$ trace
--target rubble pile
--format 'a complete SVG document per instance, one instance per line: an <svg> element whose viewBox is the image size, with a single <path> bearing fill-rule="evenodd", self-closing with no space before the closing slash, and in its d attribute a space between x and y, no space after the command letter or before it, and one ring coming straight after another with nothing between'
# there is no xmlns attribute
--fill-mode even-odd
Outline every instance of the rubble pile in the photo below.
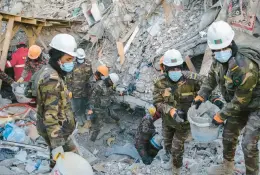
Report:
<svg viewBox="0 0 260 175"><path fill-rule="evenodd" d="M1 174L15 175L16 174L33 174L46 173L50 171L50 166L49 162L50 156L50 151L46 143L43 138L39 136L35 124L36 119L35 116L36 114L33 109L26 106L11 106L10 107L2 108L1 112L0 125L0 160ZM7 121L4 116L10 116Z"/></svg>

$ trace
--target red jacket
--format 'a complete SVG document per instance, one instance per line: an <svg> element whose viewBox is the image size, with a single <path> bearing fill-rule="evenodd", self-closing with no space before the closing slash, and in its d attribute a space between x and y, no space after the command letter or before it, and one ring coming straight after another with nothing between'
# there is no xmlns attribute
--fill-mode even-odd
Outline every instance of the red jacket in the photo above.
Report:
<svg viewBox="0 0 260 175"><path fill-rule="evenodd" d="M27 55L28 55L28 48L20 48L16 50L12 55L12 59L11 61L7 61L6 66L7 67L13 67L14 69L14 75L15 73L14 77L16 82L19 78L20 78L24 68ZM30 72L24 80L25 81L29 81L31 77L31 73Z"/></svg>

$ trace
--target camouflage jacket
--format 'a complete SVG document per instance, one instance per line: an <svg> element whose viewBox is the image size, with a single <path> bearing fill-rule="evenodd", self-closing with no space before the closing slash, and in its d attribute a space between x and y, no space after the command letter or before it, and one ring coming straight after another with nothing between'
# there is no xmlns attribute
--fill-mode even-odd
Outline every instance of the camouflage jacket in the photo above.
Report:
<svg viewBox="0 0 260 175"><path fill-rule="evenodd" d="M15 81L10 77L6 74L6 73L1 70L0 71L0 79L3 81L8 82L6 83L11 84Z"/></svg>
<svg viewBox="0 0 260 175"><path fill-rule="evenodd" d="M47 66L43 66L41 70L39 70L40 74L38 81L37 92L37 123L38 123L37 127L40 134L47 135L51 143L51 146L54 147L64 145L68 137L73 131L75 127L75 123L73 113L71 108L69 96L69 92L65 83L56 71L49 65L45 65Z"/></svg>
<svg viewBox="0 0 260 175"><path fill-rule="evenodd" d="M239 50L236 57L232 57L226 64L222 64L216 61L214 61L209 72L208 76L204 82L198 94L203 97L206 98L217 85L219 86L222 94L227 103L222 109L219 114L224 121L228 116L239 115L243 111L249 111L254 109L259 108L260 102L260 85L258 80L259 78L259 69L253 57L258 54L251 53L251 49L247 49L243 50L242 54ZM258 53L259 58L260 60L260 56Z"/></svg>
<svg viewBox="0 0 260 175"><path fill-rule="evenodd" d="M21 76L22 77L25 79L30 71L33 74L42 68L42 66L47 64L48 62L47 58L46 60L42 55L40 60L35 60L29 59L27 56L24 69Z"/></svg>
<svg viewBox="0 0 260 175"><path fill-rule="evenodd" d="M198 74L187 71L186 70L183 74L182 78L178 82L174 82L169 79L166 75L162 75L158 78L160 79L155 80L154 87L153 98L153 102L157 109L162 115L163 120L169 122L173 121L169 114L169 112L171 108L175 108L184 112L187 113L188 110L197 94L197 92L204 77Z"/></svg>
<svg viewBox="0 0 260 175"><path fill-rule="evenodd" d="M73 98L77 98L86 97L90 94L88 94L90 86L89 85L89 80L92 74L93 74L92 72L91 63L89 62L82 63L84 64L75 63L75 66L72 72L68 74L67 75L67 82L69 90L72 92Z"/></svg>
<svg viewBox="0 0 260 175"><path fill-rule="evenodd" d="M139 126L136 133L135 138L135 144L137 145L147 143L149 143L149 141L152 137L156 130L155 131L155 127L153 123L154 122L151 116L148 116L148 113L147 115L143 117Z"/></svg>
<svg viewBox="0 0 260 175"><path fill-rule="evenodd" d="M98 108L96 109L102 109L102 108L110 106L112 104L110 103L114 101L114 90L113 92L112 87L108 87L106 86L104 81L103 80L99 80L94 84L93 85L89 101L90 106L88 107L92 109Z"/></svg>

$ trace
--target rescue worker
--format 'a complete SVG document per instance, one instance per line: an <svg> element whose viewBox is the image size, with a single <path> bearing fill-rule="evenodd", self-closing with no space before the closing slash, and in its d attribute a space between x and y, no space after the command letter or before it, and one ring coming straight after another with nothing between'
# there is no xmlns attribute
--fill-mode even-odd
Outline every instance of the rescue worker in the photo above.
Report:
<svg viewBox="0 0 260 175"><path fill-rule="evenodd" d="M207 39L208 45L212 51L214 60L211 66L211 68L206 79L203 83L197 97L195 98L194 103L197 107L205 100L216 86L219 86L222 94L227 103L214 117L212 121L213 126L224 124L223 139L223 156L224 160L222 165L208 168L208 173L225 174L233 174L234 168L234 159L236 147L240 130L245 126L249 116L248 126L247 124L244 135L243 144L243 149L245 154L246 174L254 175L258 173L258 160L257 141L259 137L259 131L256 126L259 120L259 112L258 112L260 96L259 92L260 86L258 81L259 77L259 69L257 63L259 63L259 54L255 51L249 48L239 48L233 40L235 33L229 24L223 21L219 21L213 23L209 28L207 34Z"/></svg>
<svg viewBox="0 0 260 175"><path fill-rule="evenodd" d="M36 98L37 102L37 129L39 133L45 140L49 145L52 150L62 146L65 151L77 151L75 146L69 137L75 129L75 123L73 113L71 108L70 101L71 93L68 91L67 86L65 81L65 77L67 73L72 71L74 66L73 60L76 55L77 44L73 36L66 34L57 34L52 40L49 46L51 47L49 53L50 57L49 64L45 65L37 72L39 79L30 81L37 81L37 94ZM52 155L54 160L57 158L56 155Z"/></svg>
<svg viewBox="0 0 260 175"><path fill-rule="evenodd" d="M43 57L42 50L38 45L33 45L29 48L28 55L25 62L25 66L22 73L20 78L19 78L17 82L22 83L28 75L29 72L33 74L39 70L40 70L42 66L47 64L48 62L48 60Z"/></svg>
<svg viewBox="0 0 260 175"><path fill-rule="evenodd" d="M138 152L141 157L144 164L148 165L152 163L153 159L157 154L159 150L154 147L150 142L150 141L152 138L156 133L155 127L153 123L158 119L160 118L160 115L157 111L156 113L156 109L152 104L151 106L149 105L146 109L146 115L143 117L141 122L137 129L137 131L135 137L135 146Z"/></svg>
<svg viewBox="0 0 260 175"><path fill-rule="evenodd" d="M160 76L158 80L155 80L154 87L153 98L154 104L159 112L161 113L162 117L164 143L164 147L166 151L166 158L164 168L167 169L171 167L169 164L172 164L173 174L180 174L180 168L182 167L182 163L184 148L184 141L188 138L190 130L190 126L187 120L187 114L188 110L192 103L195 96L196 96L201 84L203 77L198 75L198 74L187 71L183 71L183 64L184 62L180 52L177 50L173 49L168 51L164 54L163 65L163 69L165 73Z"/></svg>
<svg viewBox="0 0 260 175"><path fill-rule="evenodd" d="M77 121L80 125L83 125L85 120L85 112L87 108L88 96L88 92L90 87L89 84L89 80L93 73L92 71L91 62L85 59L86 55L83 49L79 48L78 50L77 48L77 56L75 61L75 65L73 71L67 75L68 88L72 93L72 108Z"/></svg>
<svg viewBox="0 0 260 175"><path fill-rule="evenodd" d="M92 125L91 130L91 135L90 139L91 141L95 141L100 131L100 129L102 125L101 120L103 119L104 122L109 122L110 117L114 120L118 122L119 118L116 116L109 114L111 113L109 107L111 106L111 102L113 97L113 86L116 86L119 79L118 75L115 73L110 73L108 77L107 77L103 80L99 80L96 78L97 82L94 85L92 93L89 100L89 108L86 112L88 116L94 114L94 116L91 120ZM101 74L101 77L105 77L103 76L105 75L100 72L97 74ZM99 69L97 70L100 70L100 66ZM90 118L87 119L90 120Z"/></svg>
<svg viewBox="0 0 260 175"><path fill-rule="evenodd" d="M17 50L11 55L12 59L9 61L7 61L6 66L8 68L13 67L14 69L14 77L15 81L18 81L21 76L24 69L25 65L26 58L28 54L28 49L25 43L23 42L19 42L17 46ZM26 82L30 80L31 76L31 73L29 73L25 79Z"/></svg>

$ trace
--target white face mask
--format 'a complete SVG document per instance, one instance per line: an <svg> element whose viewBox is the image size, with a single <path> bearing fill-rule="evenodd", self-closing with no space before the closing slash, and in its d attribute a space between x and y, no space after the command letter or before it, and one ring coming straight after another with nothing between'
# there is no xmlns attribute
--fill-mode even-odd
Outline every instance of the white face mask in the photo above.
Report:
<svg viewBox="0 0 260 175"><path fill-rule="evenodd" d="M77 59L77 62L81 64L84 63L85 60L83 59Z"/></svg>

